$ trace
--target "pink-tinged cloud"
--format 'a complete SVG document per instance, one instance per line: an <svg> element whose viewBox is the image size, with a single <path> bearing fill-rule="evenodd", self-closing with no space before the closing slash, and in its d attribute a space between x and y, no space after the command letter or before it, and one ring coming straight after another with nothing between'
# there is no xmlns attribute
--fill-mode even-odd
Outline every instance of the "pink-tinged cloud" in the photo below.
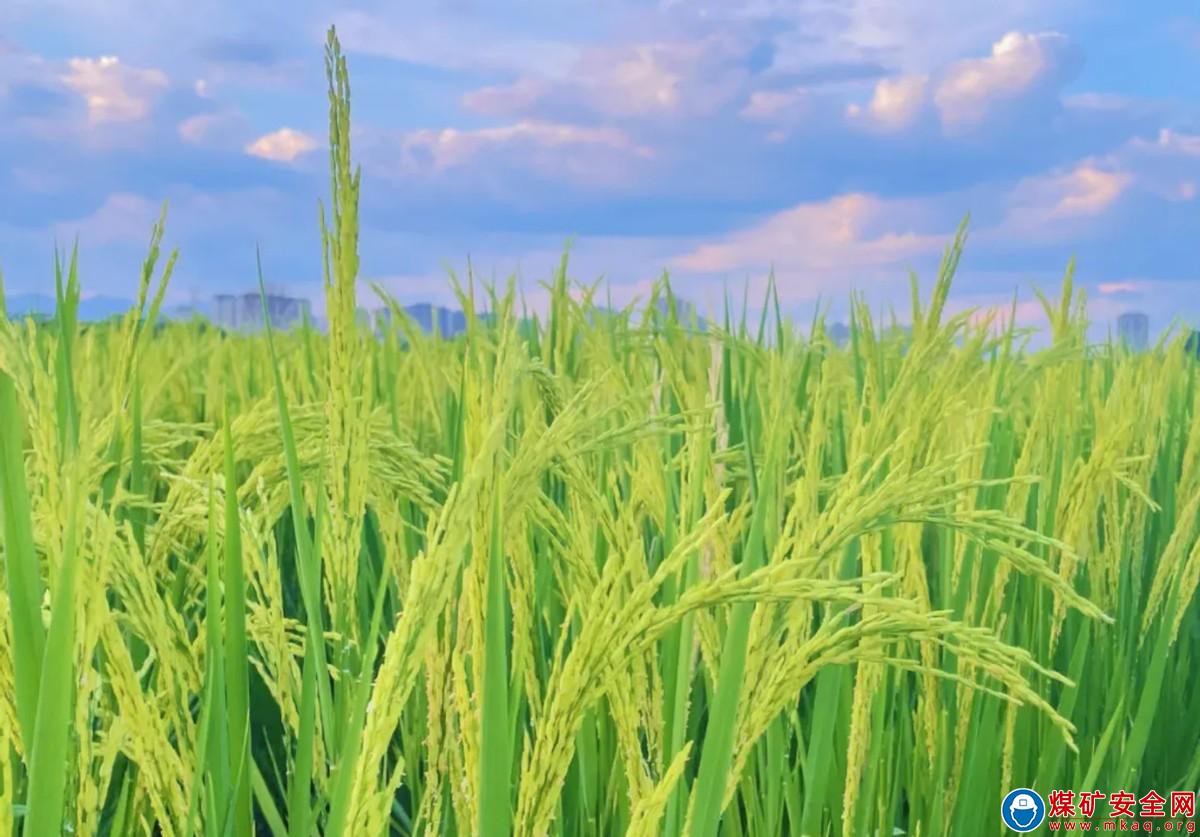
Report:
<svg viewBox="0 0 1200 837"><path fill-rule="evenodd" d="M1041 236L1052 236L1059 232L1078 230L1080 224L1100 215L1114 205L1135 181L1133 175L1125 170L1105 168L1097 161L1085 161L1072 169L1021 179L1009 195L1009 211L999 231L1007 233L1022 233Z"/></svg>
<svg viewBox="0 0 1200 837"><path fill-rule="evenodd" d="M1040 301L1035 299L1018 300L1015 307L1011 301L973 306L965 305L960 302L953 302L947 306L948 313L970 310L970 322L976 326L990 325L993 330L999 332L1003 331L1011 325L1020 328L1035 327L1045 325L1046 321L1045 311Z"/></svg>
<svg viewBox="0 0 1200 837"><path fill-rule="evenodd" d="M228 142L238 143L246 130L245 119L236 111L218 111L220 112L196 114L182 121L176 128L181 139L190 144L197 145L205 145L224 144Z"/></svg>
<svg viewBox="0 0 1200 837"><path fill-rule="evenodd" d="M794 299L810 298L825 290L844 289L853 281L872 281L888 277L902 279L914 260L929 258L946 246L948 234L918 231L905 219L921 213L912 202L885 200L873 195L852 193L840 195L826 201L805 203L773 215L756 225L711 242L701 244L674 259L671 266L681 271L699 273L759 272L773 266L785 296Z"/></svg>
<svg viewBox="0 0 1200 837"><path fill-rule="evenodd" d="M1100 294L1108 296L1141 293L1145 291L1150 287L1150 283L1138 280L1120 280L1122 281L1102 282L1097 285Z"/></svg>
<svg viewBox="0 0 1200 837"><path fill-rule="evenodd" d="M256 139L245 147L246 154L277 162L293 162L301 156L318 148L317 140L305 132L285 127Z"/></svg>

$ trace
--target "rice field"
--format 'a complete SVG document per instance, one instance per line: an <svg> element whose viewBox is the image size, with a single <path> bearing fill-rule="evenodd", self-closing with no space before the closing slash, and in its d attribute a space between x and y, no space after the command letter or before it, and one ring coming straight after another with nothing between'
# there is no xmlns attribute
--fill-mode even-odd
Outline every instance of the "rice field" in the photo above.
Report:
<svg viewBox="0 0 1200 837"><path fill-rule="evenodd" d="M453 340L423 333L392 299L390 325L376 332L359 322L357 308L384 291L358 283L358 175L350 154L350 93L346 64L330 34L330 192L322 217L327 328L243 334L158 318L176 255L162 252L163 222L152 233L136 307L119 322L77 323L81 283L73 253L56 261L58 313L46 323L0 317L0 477L4 582L0 597L0 834L227 835L985 835L1002 833L996 807L1010 787L1194 791L1200 783L1200 394L1200 365L1173 339L1143 354L1087 343L1084 300L1068 273L1058 294L1045 298L1048 347L1031 349L1030 334L992 318L945 312L964 235L949 248L929 299L914 290L907 334L855 303L850 342L837 346L819 321L797 328L783 318L772 290L754 318L735 305L702 329L680 319L666 279L643 304L612 312L560 267L547 315L526 314L517 286L455 281L468 330Z"/></svg>

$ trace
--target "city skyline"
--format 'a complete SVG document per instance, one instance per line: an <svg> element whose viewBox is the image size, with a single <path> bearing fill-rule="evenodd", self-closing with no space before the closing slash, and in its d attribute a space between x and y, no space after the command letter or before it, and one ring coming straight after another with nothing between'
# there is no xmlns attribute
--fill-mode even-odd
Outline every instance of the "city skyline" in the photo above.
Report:
<svg viewBox="0 0 1200 837"><path fill-rule="evenodd" d="M1165 338L1186 340L1188 353L1200 356L1200 331L1178 318L1155 326L1144 312L1131 310L1118 315L1111 323L1093 322L1094 330L1100 332L1095 342L1113 341L1133 351L1145 351ZM258 331L263 327L261 290L246 290L238 293L218 294L207 300L192 299L186 303L169 307L162 313L166 318L184 320L199 316L220 327L238 331ZM326 328L324 317L313 314L311 300L291 296L277 286L265 292L268 311L273 327L284 330L298 327L306 320L319 329ZM424 332L453 337L466 329L465 315L461 308L420 301L400 306ZM107 297L83 300L78 315L81 320L100 320L124 314L133 301ZM54 298L43 295L20 295L8 300L7 309L10 316L36 315L47 318L54 314ZM358 305L358 313L363 322L385 329L392 321L392 312L388 303L377 300L375 305ZM692 301L676 294L674 298L677 315L682 323L697 317L702 330L715 314L702 312ZM824 332L836 345L846 345L851 337L846 321L824 315ZM660 295L654 308L664 314L667 310L667 300ZM476 300L477 313L487 316L486 301ZM793 322L793 326L806 335L810 330L805 324ZM635 307L635 314L645 313L648 302ZM996 328L1004 328L1003 319L997 321ZM896 320L903 325L906 321L898 316ZM596 310L609 310L600 305Z"/></svg>

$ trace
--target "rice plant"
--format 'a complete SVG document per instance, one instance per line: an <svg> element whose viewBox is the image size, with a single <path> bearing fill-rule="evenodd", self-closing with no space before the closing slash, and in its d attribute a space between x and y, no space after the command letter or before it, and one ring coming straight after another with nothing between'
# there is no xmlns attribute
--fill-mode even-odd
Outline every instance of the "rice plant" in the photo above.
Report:
<svg viewBox="0 0 1200 837"><path fill-rule="evenodd" d="M158 319L176 255L162 256L165 217L152 231L135 307L121 321L80 326L75 254L56 258L57 316L45 324L0 316L0 479L4 583L0 598L0 834L327 835L860 835L999 834L996 807L1009 787L1196 789L1200 781L1200 616L1194 600L1200 577L1200 366L1173 340L1143 354L1087 345L1084 300L1068 272L1057 299L1043 298L1051 345L1034 351L1027 331L945 307L966 231L947 250L930 300L914 292L907 335L855 302L850 345L836 346L818 319L805 334L789 325L769 291L757 323L730 308L703 329L681 319L666 278L643 305L603 311L563 264L552 279L548 316L528 316L517 286L454 282L468 328L453 340L426 335L383 290L358 287L358 170L352 164L349 73L332 29L328 40L330 193L321 221L328 328L246 334ZM380 334L355 317L369 292L394 314Z"/></svg>

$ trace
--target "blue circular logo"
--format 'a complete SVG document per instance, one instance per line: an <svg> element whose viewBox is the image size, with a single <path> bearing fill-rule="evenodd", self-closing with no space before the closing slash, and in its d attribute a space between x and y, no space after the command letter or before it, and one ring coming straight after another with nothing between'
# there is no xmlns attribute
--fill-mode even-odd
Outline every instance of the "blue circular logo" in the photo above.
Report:
<svg viewBox="0 0 1200 837"><path fill-rule="evenodd" d="M1025 788L1018 788L1009 792L1002 801L1001 810L1001 820L1011 831L1023 833L1032 831L1044 822L1046 811L1044 801L1035 791Z"/></svg>

